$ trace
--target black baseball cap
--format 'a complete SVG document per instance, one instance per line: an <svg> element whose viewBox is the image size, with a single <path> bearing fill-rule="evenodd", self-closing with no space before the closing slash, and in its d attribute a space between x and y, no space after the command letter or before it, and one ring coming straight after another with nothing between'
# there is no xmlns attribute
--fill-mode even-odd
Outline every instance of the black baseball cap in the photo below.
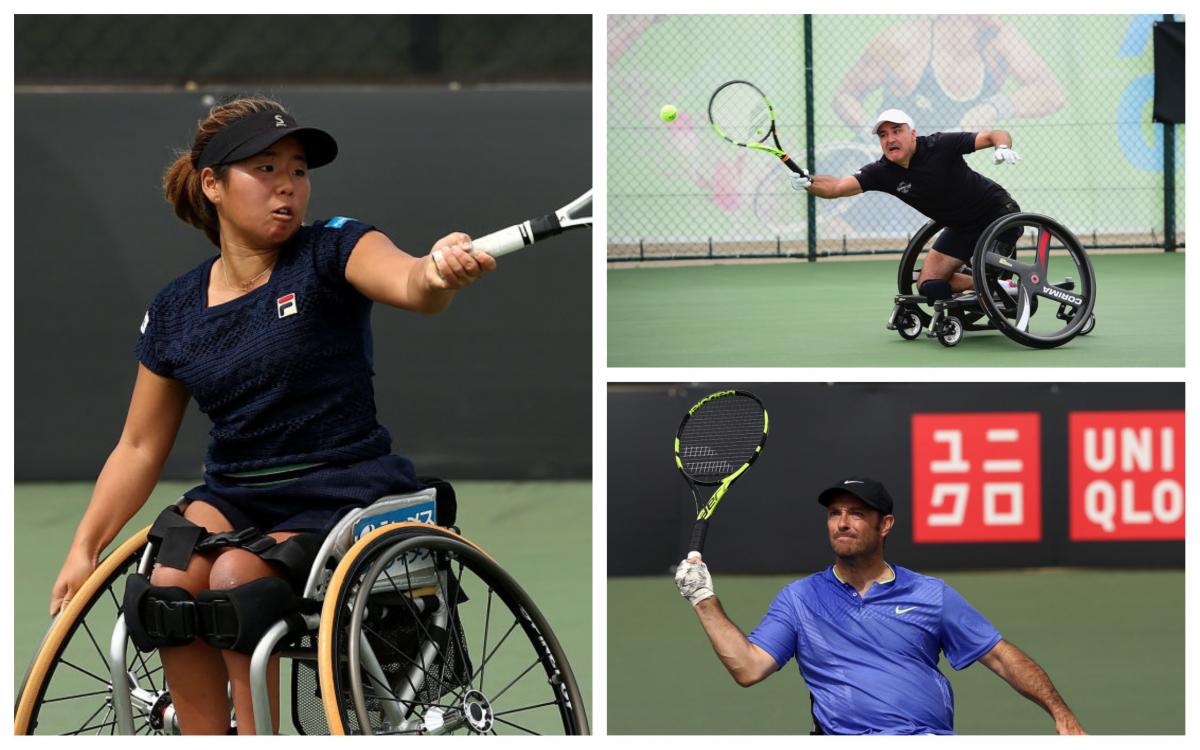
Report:
<svg viewBox="0 0 1200 750"><path fill-rule="evenodd" d="M312 169L326 165L336 159L338 148L335 139L325 131L309 127L300 127L290 114L278 111L263 111L242 117L232 122L216 134L205 147L197 163L198 170L213 166L233 163L260 153L284 137L295 135L301 140L305 150L308 168Z"/></svg>
<svg viewBox="0 0 1200 750"><path fill-rule="evenodd" d="M886 515L893 514L893 499L882 484L876 480L865 477L852 477L841 481L823 491L819 496L819 503L826 507L838 497L844 494L848 494L858 498L871 507Z"/></svg>

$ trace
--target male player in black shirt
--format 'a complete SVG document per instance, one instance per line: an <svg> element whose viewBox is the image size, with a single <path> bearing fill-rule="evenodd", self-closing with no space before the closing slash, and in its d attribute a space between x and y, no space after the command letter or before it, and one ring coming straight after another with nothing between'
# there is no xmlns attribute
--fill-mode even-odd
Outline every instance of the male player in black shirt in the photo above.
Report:
<svg viewBox="0 0 1200 750"><path fill-rule="evenodd" d="M1001 216L1019 211L1019 206L1002 186L969 168L961 156L990 146L995 148L995 163L1015 164L1018 160L1009 132L996 130L973 133L937 133L927 136L917 136L911 117L898 109L889 109L878 115L874 126L883 154L880 160L863 166L855 175L843 178L821 175L792 175L793 189L807 191L821 198L842 198L873 190L892 194L928 217L946 225L927 253L917 281L918 290L931 302L974 288L971 275L958 272L962 265L970 261L976 242L988 225ZM1013 244L1020 236L1021 227L1015 227L1009 236L1000 239Z"/></svg>

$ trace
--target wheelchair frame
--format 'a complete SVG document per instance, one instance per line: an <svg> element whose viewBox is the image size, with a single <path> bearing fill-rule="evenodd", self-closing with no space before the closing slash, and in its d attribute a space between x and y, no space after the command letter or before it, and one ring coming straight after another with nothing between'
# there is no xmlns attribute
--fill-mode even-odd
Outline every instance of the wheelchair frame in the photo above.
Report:
<svg viewBox="0 0 1200 750"><path fill-rule="evenodd" d="M426 710L430 726L425 726L425 717L406 718L415 707L428 670L440 655L438 642L423 636L417 658L407 669L404 683L394 694L387 686L391 683L361 624L367 599L386 588L379 574L400 560L387 556L397 550L450 548L458 556L471 556L482 568L469 570L484 581L483 567L507 587L498 594L513 612L514 605L529 622L517 622L532 640L535 634L544 650L535 652L545 669L568 733L588 734L589 729L581 695L568 661L547 622L522 589L482 550L450 529L425 523L395 520L415 502L436 500L436 489L430 488L416 493L385 497L342 518L324 540L309 572L302 596L324 599L321 613L301 615L306 630L295 632L287 619L280 619L264 634L251 655L250 680L256 734L274 733L267 673L272 655L313 662L319 670L321 657L337 658L333 639L342 631L322 633L321 622L331 622L339 607L346 609L348 588L338 588L336 597L329 597L330 590L355 571L343 569L371 562L368 573L375 573L367 596L353 595L354 615L349 631L358 633L357 642L347 643L352 676L365 672L366 681L383 687L388 696L374 698L387 729L401 732L444 733L465 727L478 731L493 724L473 721L466 711ZM139 685L127 662L128 632L123 613L118 615L107 648L110 705L118 734L135 734L134 703L153 729L178 734L178 727L165 679L162 690L148 690ZM17 732L33 710L25 698L32 677L42 694L35 697L39 708L53 668L43 654L49 641L61 657L93 602L113 585L106 565L111 557L126 561L144 545L136 570L148 576L152 570L155 551L147 538L148 527L135 534L104 560L81 590L86 590L99 573L105 577L62 625L67 609L57 617L36 656L17 697ZM447 602L449 568L441 569L430 556L429 564L408 581L409 589L387 589L415 597L415 587L432 588L436 602L424 605L432 611L429 629L452 629L458 602ZM328 698L323 698L327 724L335 735L346 729L344 720L330 705L338 700L331 669L320 669L320 688ZM371 734L370 721L365 722L364 686L349 690L360 728ZM286 637L304 634L319 636L319 648L277 648ZM356 540L353 531L358 522L389 515L393 516ZM472 711L491 711L481 691L471 690ZM72 631L52 639L56 627L70 627ZM376 547L384 553L376 559L366 556ZM405 562L405 576L412 574ZM111 689L120 684L128 689Z"/></svg>
<svg viewBox="0 0 1200 750"><path fill-rule="evenodd" d="M1077 335L1088 335L1095 327L1094 311L1096 291L1095 275L1087 254L1073 233L1055 219L1035 213L1019 212L1002 216L991 223L980 236L974 249L969 270L973 278L974 290L931 303L913 289L918 257L945 225L930 220L912 237L901 258L897 282L898 290L886 328L897 331L906 341L919 338L922 330L948 348L958 345L965 331L998 330L1014 342L1033 348L1053 348L1069 342ZM995 251L1000 235L1018 226L1037 228L1037 257L1034 263L1023 263ZM1079 282L1068 276L1063 282L1052 284L1046 279L1049 263L1051 238L1058 238L1074 263ZM1038 297L1058 306L1056 317L1066 324L1048 335L1029 332L1029 323L1038 307ZM1015 299L1008 296L995 280L999 275L1014 279ZM922 307L933 307L932 315Z"/></svg>

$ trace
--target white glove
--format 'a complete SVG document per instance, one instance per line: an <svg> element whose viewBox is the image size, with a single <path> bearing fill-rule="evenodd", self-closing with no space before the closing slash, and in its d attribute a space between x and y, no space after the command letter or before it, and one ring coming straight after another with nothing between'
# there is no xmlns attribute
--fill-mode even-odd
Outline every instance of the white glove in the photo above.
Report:
<svg viewBox="0 0 1200 750"><path fill-rule="evenodd" d="M690 562L691 556L680 563L676 569L675 580L681 595L689 600L694 608L702 601L715 595L711 576L706 566L697 555L695 558L696 562Z"/></svg>
<svg viewBox="0 0 1200 750"><path fill-rule="evenodd" d="M810 176L806 174L792 173L791 176L791 186L794 191L803 191L807 188L812 185L812 180Z"/></svg>
<svg viewBox="0 0 1200 750"><path fill-rule="evenodd" d="M994 155L994 164L1006 163L1014 166L1020 160L1020 156L1008 146L1000 145L995 148Z"/></svg>

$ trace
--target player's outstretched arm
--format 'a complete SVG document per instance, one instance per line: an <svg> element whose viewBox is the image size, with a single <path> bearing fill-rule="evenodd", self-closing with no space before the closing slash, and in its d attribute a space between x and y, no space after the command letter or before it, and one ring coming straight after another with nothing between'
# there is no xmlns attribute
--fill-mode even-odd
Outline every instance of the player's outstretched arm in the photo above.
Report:
<svg viewBox="0 0 1200 750"><path fill-rule="evenodd" d="M999 130L977 132L974 145L976 151L989 147L996 147L993 156L995 164L1002 164L1015 165L1021 158L1012 148L1012 137L1007 131Z"/></svg>
<svg viewBox="0 0 1200 750"><path fill-rule="evenodd" d="M779 669L775 659L765 651L748 640L743 632L727 616L714 593L711 578L704 563L697 557L692 557L680 563L676 576L676 582L681 594L693 604L696 613L719 659L740 686L748 687L765 679Z"/></svg>
<svg viewBox="0 0 1200 750"><path fill-rule="evenodd" d="M437 241L427 256L415 257L400 250L382 232L372 231L365 234L355 246L346 265L346 278L359 292L373 301L402 309L430 314L439 312L448 306L457 291L496 268L495 259L485 253L472 252L469 237L462 233L453 233Z"/></svg>
<svg viewBox="0 0 1200 750"><path fill-rule="evenodd" d="M1012 138L1009 132L1001 130L990 130L977 133L975 139L975 150L979 150L990 147L1004 147L1011 148L1012 144Z"/></svg>
<svg viewBox="0 0 1200 750"><path fill-rule="evenodd" d="M1002 639L990 652L978 660L1003 679L1022 695L1039 705L1054 718L1057 734L1086 735L1074 714L1062 698L1043 669L1016 646Z"/></svg>
<svg viewBox="0 0 1200 750"><path fill-rule="evenodd" d="M812 175L800 180L798 175L793 175L792 180L793 189L799 190L804 189L817 197L829 199L858 195L863 192L858 180L853 176L841 178L824 175Z"/></svg>

